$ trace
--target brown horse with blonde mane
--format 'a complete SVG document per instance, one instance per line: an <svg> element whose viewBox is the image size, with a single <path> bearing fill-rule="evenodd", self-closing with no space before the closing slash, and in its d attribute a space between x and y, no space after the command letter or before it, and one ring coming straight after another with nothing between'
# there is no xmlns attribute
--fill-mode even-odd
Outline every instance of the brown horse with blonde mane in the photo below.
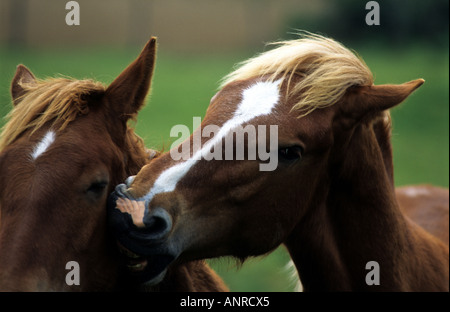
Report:
<svg viewBox="0 0 450 312"><path fill-rule="evenodd" d="M388 110L402 102L425 81L420 79L397 85L374 85L371 71L360 58L336 41L316 35L307 35L300 39L278 43L277 47L245 62L225 79L222 88L212 99L201 126L183 143L144 166L137 175L116 188L110 208L115 224L122 222L116 234L123 245L144 258L149 258L159 270L154 276L162 275L171 262L178 263L204 258L231 255L243 260L248 257L268 253L281 244L285 244L299 273L305 291L449 291L448 209L448 190L426 186L409 187L395 190L391 142L391 120ZM275 161L276 167L266 170L272 160L261 153L255 158L237 159L238 146L244 147L246 156L255 155L254 151L267 152ZM272 126L276 136L267 136L267 128ZM251 139L252 129L257 129L257 139ZM201 137L201 146L196 146L195 139ZM237 128L244 129L244 135L238 135ZM176 161L172 155L182 155Z"/></svg>
<svg viewBox="0 0 450 312"><path fill-rule="evenodd" d="M128 275L136 268L134 263L122 263L115 241L108 231L106 209L107 196L115 185L130 175L137 173L154 155L145 149L142 141L127 124L128 120L135 118L149 89L154 67L156 40L152 38L135 61L116 78L108 87L90 80L75 80L62 78L39 80L23 65L19 65L12 81L11 91L14 107L4 128L0 140L0 291L74 291L127 290L138 289ZM159 291L219 291L227 289L218 276L202 260L172 267L165 280L157 285L140 289ZM71 260L79 264L79 284L65 281L71 267L65 267ZM126 264L131 272L122 272Z"/></svg>

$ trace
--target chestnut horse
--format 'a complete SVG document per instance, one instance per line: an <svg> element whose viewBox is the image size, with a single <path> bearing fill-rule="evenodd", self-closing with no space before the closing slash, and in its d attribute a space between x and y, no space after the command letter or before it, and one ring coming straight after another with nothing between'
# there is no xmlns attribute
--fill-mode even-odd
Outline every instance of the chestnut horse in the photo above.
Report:
<svg viewBox="0 0 450 312"><path fill-rule="evenodd" d="M155 58L156 40L152 38L135 61L107 87L90 80L55 79L39 80L23 65L19 65L12 81L11 91L14 107L0 137L0 291L79 291L132 289L128 276L122 280L122 266L115 241L108 232L106 210L107 196L116 184L128 176L136 173L152 156L145 148L142 141L127 124L128 119L134 118L143 104L151 82ZM173 268L165 281L147 290L212 291L227 290L218 277L203 261L195 261ZM79 283L69 272L76 269L79 274ZM79 266L72 265L74 260Z"/></svg>
<svg viewBox="0 0 450 312"><path fill-rule="evenodd" d="M306 291L449 291L448 212L448 191L424 186L401 189L402 203L397 202L390 138L391 122L388 110L403 101L425 81L420 79L398 85L374 85L372 74L364 62L341 44L331 39L308 34L305 38L279 43L278 47L249 60L226 78L222 88L212 99L202 124L185 143L162 155L141 169L138 174L117 187L114 196L118 198L113 210L114 218L121 219L128 229L120 228L119 239L127 248L152 259L162 273L173 260L180 263L196 259L231 255L241 259L270 252L282 243L286 245ZM260 155L255 159L237 159L238 146L245 147L245 155L254 155L255 150L267 152L276 160L276 168L261 170L273 161ZM226 154L236 156L234 160L217 160ZM252 127L258 131L258 139L250 139ZM241 137L232 130L240 127L245 133ZM209 126L219 128L201 136ZM195 147L195 139L201 137L201 147ZM172 155L185 155L176 161ZM268 138L267 131L277 134Z"/></svg>

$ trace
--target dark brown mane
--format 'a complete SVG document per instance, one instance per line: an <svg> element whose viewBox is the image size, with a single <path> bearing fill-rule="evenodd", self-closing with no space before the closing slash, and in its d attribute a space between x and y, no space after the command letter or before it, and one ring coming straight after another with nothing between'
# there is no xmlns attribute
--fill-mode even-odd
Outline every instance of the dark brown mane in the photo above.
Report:
<svg viewBox="0 0 450 312"><path fill-rule="evenodd" d="M128 170L127 174L132 175L136 174L148 161L150 159L156 157L159 153L155 151L146 149L143 139L135 133L134 128L128 127L125 138L125 149L128 151L130 159L128 161Z"/></svg>

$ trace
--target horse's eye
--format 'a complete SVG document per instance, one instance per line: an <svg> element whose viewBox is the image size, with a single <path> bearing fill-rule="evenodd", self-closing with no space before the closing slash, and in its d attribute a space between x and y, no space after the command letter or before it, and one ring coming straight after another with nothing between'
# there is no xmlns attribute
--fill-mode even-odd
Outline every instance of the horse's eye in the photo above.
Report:
<svg viewBox="0 0 450 312"><path fill-rule="evenodd" d="M88 193L99 194L100 194L104 191L108 184L108 182L104 181L97 181L99 182L95 182L90 185L87 190Z"/></svg>
<svg viewBox="0 0 450 312"><path fill-rule="evenodd" d="M279 148L278 152L280 160L290 161L294 161L298 159L301 159L303 152L303 148L299 146L292 146L288 147L285 147Z"/></svg>

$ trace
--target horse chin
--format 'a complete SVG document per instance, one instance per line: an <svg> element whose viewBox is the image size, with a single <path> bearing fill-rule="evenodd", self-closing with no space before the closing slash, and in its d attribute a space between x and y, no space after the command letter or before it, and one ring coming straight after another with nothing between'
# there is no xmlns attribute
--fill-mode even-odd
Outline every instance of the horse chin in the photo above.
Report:
<svg viewBox="0 0 450 312"><path fill-rule="evenodd" d="M163 271L158 275L150 280L147 281L142 284L146 287L150 287L158 285L164 278L167 272L167 269Z"/></svg>

